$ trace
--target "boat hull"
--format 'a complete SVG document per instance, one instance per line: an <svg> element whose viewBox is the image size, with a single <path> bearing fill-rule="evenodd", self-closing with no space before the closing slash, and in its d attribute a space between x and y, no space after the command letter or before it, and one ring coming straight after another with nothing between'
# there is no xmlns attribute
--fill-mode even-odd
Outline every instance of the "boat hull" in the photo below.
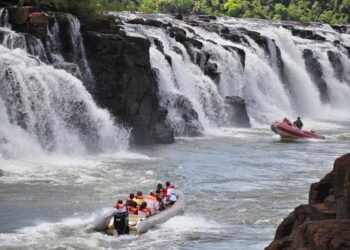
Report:
<svg viewBox="0 0 350 250"><path fill-rule="evenodd" d="M271 130L277 134L281 136L281 138L286 139L291 139L306 138L321 139L325 139L325 137L321 135L319 135L312 131L305 131L292 126L290 126L281 122L274 122L271 126Z"/></svg>
<svg viewBox="0 0 350 250"><path fill-rule="evenodd" d="M129 221L130 233L135 233L139 234L146 233L150 229L158 224L162 224L171 218L184 212L186 206L186 202L184 197L182 193L178 192L178 199L176 203L172 206L154 215L144 219L140 218L139 216L130 214L129 217ZM113 214L113 210L107 212L103 215L95 220L94 225L94 230L96 231L105 233L111 235L117 235L113 222L114 218Z"/></svg>

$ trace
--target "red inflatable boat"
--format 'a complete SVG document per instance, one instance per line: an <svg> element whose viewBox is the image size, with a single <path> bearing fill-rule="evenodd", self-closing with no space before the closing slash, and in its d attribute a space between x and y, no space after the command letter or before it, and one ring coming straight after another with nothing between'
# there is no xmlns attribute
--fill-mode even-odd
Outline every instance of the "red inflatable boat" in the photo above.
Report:
<svg viewBox="0 0 350 250"><path fill-rule="evenodd" d="M299 129L296 127L290 124L282 122L274 122L271 126L272 131L281 136L281 138L286 139L308 138L319 139L325 139L325 137L321 135L316 134L314 131L306 131Z"/></svg>

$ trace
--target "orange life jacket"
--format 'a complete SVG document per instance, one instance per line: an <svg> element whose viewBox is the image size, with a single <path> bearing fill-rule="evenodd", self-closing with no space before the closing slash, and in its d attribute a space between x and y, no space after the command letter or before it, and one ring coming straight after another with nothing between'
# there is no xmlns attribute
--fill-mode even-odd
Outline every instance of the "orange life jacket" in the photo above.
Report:
<svg viewBox="0 0 350 250"><path fill-rule="evenodd" d="M145 199L152 200L157 200L157 198L156 197L151 195L147 195L146 197L145 195Z"/></svg>

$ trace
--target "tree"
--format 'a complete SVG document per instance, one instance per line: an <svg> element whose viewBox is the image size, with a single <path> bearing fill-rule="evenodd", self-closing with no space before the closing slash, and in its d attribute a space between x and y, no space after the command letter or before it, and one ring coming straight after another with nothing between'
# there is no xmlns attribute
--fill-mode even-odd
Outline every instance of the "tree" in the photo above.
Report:
<svg viewBox="0 0 350 250"><path fill-rule="evenodd" d="M286 7L281 3L278 3L274 5L274 11L275 15L277 15L283 20L287 20L288 18L288 11Z"/></svg>
<svg viewBox="0 0 350 250"><path fill-rule="evenodd" d="M157 0L143 0L141 4L140 9L142 12L151 13L156 12L158 9L158 4Z"/></svg>
<svg viewBox="0 0 350 250"><path fill-rule="evenodd" d="M248 6L249 4L247 1L243 0L228 0L224 5L224 9L226 10L228 15L231 16L238 17L242 15L248 10Z"/></svg>

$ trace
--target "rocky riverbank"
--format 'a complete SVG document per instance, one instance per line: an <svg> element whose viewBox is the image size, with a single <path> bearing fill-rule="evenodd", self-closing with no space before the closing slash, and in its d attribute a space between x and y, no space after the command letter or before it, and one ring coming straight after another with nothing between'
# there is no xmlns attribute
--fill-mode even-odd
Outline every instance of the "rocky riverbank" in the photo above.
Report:
<svg viewBox="0 0 350 250"><path fill-rule="evenodd" d="M300 205L281 223L277 229L274 241L269 246L264 249L269 250L296 249L345 249L350 249L350 154L347 154L335 160L333 170L318 182L311 185L309 193L309 203L306 205Z"/></svg>

